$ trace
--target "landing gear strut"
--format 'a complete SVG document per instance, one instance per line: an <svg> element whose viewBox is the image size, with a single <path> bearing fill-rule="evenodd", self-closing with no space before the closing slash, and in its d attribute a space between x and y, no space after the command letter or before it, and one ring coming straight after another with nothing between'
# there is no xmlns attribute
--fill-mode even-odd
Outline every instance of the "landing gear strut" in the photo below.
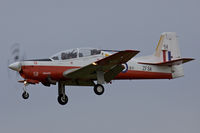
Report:
<svg viewBox="0 0 200 133"><path fill-rule="evenodd" d="M106 83L105 82L104 76L104 72L102 71L97 71L97 83L94 87L94 90L95 94L100 95L102 95L104 92L104 88L102 84Z"/></svg>
<svg viewBox="0 0 200 133"><path fill-rule="evenodd" d="M23 90L24 92L22 94L23 99L28 99L29 97L29 93L27 91L26 86L28 86L28 85L27 81L24 81L24 85Z"/></svg>
<svg viewBox="0 0 200 133"><path fill-rule="evenodd" d="M95 94L100 95L102 95L104 93L104 89L103 85L99 84L97 84L94 86L94 90Z"/></svg>
<svg viewBox="0 0 200 133"><path fill-rule="evenodd" d="M68 103L68 98L66 94L65 93L65 84L62 82L58 82L58 99L57 97L58 102L62 105L64 105Z"/></svg>

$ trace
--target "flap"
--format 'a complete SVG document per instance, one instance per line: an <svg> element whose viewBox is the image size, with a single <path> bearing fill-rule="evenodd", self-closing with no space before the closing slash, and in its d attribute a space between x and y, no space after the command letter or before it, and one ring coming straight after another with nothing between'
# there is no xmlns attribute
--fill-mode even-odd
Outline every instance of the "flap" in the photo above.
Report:
<svg viewBox="0 0 200 133"><path fill-rule="evenodd" d="M109 82L116 77L119 73L123 71L124 67L123 65L116 65L116 66L107 72L105 73L104 78L105 76L105 81L108 83Z"/></svg>

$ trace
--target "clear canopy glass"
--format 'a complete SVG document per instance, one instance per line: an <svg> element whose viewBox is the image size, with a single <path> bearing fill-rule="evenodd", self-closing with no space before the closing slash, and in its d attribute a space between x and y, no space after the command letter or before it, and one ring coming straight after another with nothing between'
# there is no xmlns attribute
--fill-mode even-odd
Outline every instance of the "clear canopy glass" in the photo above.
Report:
<svg viewBox="0 0 200 133"><path fill-rule="evenodd" d="M77 49L72 49L64 51L62 51L50 57L50 59L55 60L64 60L76 58L87 57L87 56L98 55L101 53L101 50L94 48L75 48Z"/></svg>

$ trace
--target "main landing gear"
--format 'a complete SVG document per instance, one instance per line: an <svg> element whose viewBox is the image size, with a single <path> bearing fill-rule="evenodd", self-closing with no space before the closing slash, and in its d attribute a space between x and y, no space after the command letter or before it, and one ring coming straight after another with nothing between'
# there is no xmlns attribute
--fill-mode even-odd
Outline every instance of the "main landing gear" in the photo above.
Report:
<svg viewBox="0 0 200 133"><path fill-rule="evenodd" d="M104 92L104 88L102 84L106 83L105 82L104 76L104 72L102 71L97 71L97 83L94 87L94 90L95 94L100 95L102 95Z"/></svg>
<svg viewBox="0 0 200 133"><path fill-rule="evenodd" d="M68 98L66 94L65 93L65 84L62 82L58 82L58 98L57 99L59 104L64 105L66 105L68 102ZM99 84L97 84L94 86L94 90L95 94L100 95L102 95L104 93L104 89L103 85Z"/></svg>
<svg viewBox="0 0 200 133"><path fill-rule="evenodd" d="M58 99L59 104L64 105L68 103L68 98L66 94L65 93L65 84L61 82L58 82L58 96L57 101Z"/></svg>

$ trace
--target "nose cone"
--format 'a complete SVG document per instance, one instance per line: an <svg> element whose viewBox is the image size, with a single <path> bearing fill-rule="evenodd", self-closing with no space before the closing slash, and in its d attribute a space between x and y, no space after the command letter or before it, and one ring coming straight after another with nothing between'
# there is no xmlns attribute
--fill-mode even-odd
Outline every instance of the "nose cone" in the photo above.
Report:
<svg viewBox="0 0 200 133"><path fill-rule="evenodd" d="M21 70L21 63L20 62L16 62L9 65L10 70L11 69L18 72Z"/></svg>

